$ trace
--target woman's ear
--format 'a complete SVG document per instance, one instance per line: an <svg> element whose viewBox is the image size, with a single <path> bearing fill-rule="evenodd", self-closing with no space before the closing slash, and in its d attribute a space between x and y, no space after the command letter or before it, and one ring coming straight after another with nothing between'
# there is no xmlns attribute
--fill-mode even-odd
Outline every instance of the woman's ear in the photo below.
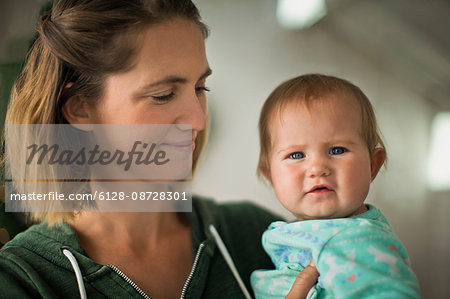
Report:
<svg viewBox="0 0 450 299"><path fill-rule="evenodd" d="M62 108L62 113L67 122L76 128L84 131L88 131L92 130L92 121L89 112L89 107L87 103L78 96L75 95L69 98L64 104Z"/></svg>
<svg viewBox="0 0 450 299"><path fill-rule="evenodd" d="M83 130L91 130L90 126L85 126L93 123L93 122L90 116L90 111L91 107L89 107L88 103L79 96L77 95L73 95L68 98L62 108L62 113L67 122L77 128ZM66 89L70 89L73 83L69 83L66 85Z"/></svg>
<svg viewBox="0 0 450 299"><path fill-rule="evenodd" d="M385 161L386 157L386 153L384 149L382 148L376 148L373 153L371 164L371 177L372 181L374 180L378 173L381 167Z"/></svg>
<svg viewBox="0 0 450 299"><path fill-rule="evenodd" d="M65 119L71 124L83 124L88 123L89 118L85 107L86 103L77 96L72 96L65 102L62 108L62 112Z"/></svg>

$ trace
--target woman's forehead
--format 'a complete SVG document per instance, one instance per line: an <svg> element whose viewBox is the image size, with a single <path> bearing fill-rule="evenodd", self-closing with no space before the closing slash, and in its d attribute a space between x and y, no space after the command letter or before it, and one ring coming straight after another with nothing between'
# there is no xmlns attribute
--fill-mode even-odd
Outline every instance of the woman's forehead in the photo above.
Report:
<svg viewBox="0 0 450 299"><path fill-rule="evenodd" d="M107 88L112 84L119 84L123 86L119 88L138 89L148 89L166 83L184 83L198 80L209 75L211 71L206 56L205 43L202 31L194 21L178 18L166 22L147 26L139 36L137 43L138 50L133 68L124 73L114 74L107 79Z"/></svg>
<svg viewBox="0 0 450 299"><path fill-rule="evenodd" d="M154 72L159 72L164 76L168 72L180 72L197 68L203 73L207 65L205 45L205 41L201 30L195 22L185 19L178 18L155 25L152 25L145 28L138 41L139 52L137 54L137 67L141 73L151 70Z"/></svg>

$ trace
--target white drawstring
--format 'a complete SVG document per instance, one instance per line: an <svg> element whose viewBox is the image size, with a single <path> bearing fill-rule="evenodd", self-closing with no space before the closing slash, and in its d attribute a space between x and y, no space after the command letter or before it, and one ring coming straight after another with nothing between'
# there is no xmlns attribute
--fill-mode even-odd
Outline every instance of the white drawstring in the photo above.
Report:
<svg viewBox="0 0 450 299"><path fill-rule="evenodd" d="M81 299L85 299L87 298L84 284L81 272L79 267L77 261L73 255L69 250L65 249L63 249L63 253L69 260L75 272L76 277L80 294Z"/></svg>
<svg viewBox="0 0 450 299"><path fill-rule="evenodd" d="M230 269L232 273L239 285L244 295L248 299L252 299L242 280L227 249L220 236L214 226L215 225L209 225L209 229L215 239L219 249ZM67 249L63 249L63 253L69 260L74 270L76 277L80 294L81 299L85 299L87 298L84 284L81 272L77 262L75 258L71 252Z"/></svg>
<svg viewBox="0 0 450 299"><path fill-rule="evenodd" d="M309 291L306 298L307 299L313 298L312 297L315 293L316 289L314 285Z"/></svg>
<svg viewBox="0 0 450 299"><path fill-rule="evenodd" d="M251 297L242 280L239 274L229 253L226 247L217 231L215 227L211 224L209 227L210 232L211 232L215 239L219 249L233 274L239 285L244 295L247 299L251 299Z"/></svg>

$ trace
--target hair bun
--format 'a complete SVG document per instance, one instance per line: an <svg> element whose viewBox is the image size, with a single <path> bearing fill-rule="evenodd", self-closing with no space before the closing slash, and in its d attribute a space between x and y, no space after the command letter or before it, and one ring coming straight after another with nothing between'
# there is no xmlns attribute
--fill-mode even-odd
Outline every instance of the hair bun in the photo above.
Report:
<svg viewBox="0 0 450 299"><path fill-rule="evenodd" d="M47 26L50 24L48 23L53 23L52 20L52 16L50 13L48 14L43 15L41 19L40 26L42 29Z"/></svg>
<svg viewBox="0 0 450 299"><path fill-rule="evenodd" d="M51 12L49 13L44 15L41 19L40 24L38 31L41 38L48 47L49 45L50 47L49 42L54 40L54 38L50 38L55 35L56 27L53 21Z"/></svg>

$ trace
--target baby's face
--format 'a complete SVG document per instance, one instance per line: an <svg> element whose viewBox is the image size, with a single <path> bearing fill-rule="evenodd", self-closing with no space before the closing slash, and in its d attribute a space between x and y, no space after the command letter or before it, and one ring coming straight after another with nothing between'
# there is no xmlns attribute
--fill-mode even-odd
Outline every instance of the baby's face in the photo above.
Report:
<svg viewBox="0 0 450 299"><path fill-rule="evenodd" d="M360 135L362 128L360 111L354 99L338 99L331 96L319 102L312 102L308 109L304 104L292 103L287 105L283 110L280 117L275 114L270 125L270 130L273 144L270 159L270 172L266 175L273 186L277 196L281 203L300 220L336 218L347 217L364 212L366 208L363 203L368 193L370 184L372 180L371 169L371 162L367 146Z"/></svg>

